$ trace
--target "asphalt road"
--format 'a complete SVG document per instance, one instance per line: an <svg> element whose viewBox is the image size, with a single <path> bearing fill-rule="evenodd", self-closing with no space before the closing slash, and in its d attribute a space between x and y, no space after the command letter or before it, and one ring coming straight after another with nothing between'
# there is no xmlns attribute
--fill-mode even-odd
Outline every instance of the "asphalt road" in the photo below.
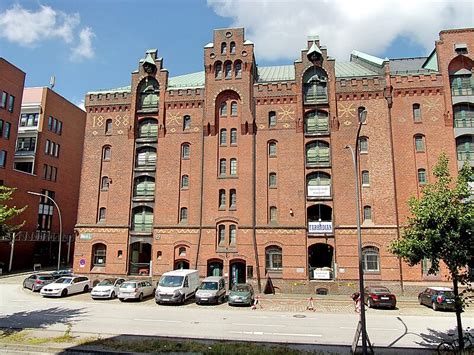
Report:
<svg viewBox="0 0 474 355"><path fill-rule="evenodd" d="M69 296L65 298L44 298L37 293L22 289L20 284L0 283L0 327L27 328L40 328L59 331L64 331L67 323L72 323L72 332L111 335L127 334L211 339L263 341L314 344L328 344L351 345L359 315L351 311L338 313L270 311L263 309L252 310L248 308L230 307L226 304L218 306L200 306L189 304L184 306L156 305L153 299L142 302L128 302L122 303L117 300L91 300L87 294ZM367 313L367 326L370 339L376 346L399 347L432 347L438 344L443 336L454 329L456 322L454 313L448 312L435 313L426 307L427 314L403 314L399 312L384 311ZM465 312L463 318L464 327L474 327L473 312Z"/></svg>

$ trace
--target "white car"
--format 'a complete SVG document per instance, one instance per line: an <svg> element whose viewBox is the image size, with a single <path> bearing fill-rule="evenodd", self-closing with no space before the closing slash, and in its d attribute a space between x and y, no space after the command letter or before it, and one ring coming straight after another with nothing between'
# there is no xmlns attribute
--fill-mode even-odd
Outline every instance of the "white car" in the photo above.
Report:
<svg viewBox="0 0 474 355"><path fill-rule="evenodd" d="M91 296L93 299L104 298L108 298L112 299L116 297L118 293L120 287L126 279L120 278L108 278L110 279L105 279L100 282L93 288L91 292Z"/></svg>
<svg viewBox="0 0 474 355"><path fill-rule="evenodd" d="M71 294L84 292L88 292L91 287L91 282L88 277L78 276L72 276L68 277L62 277L58 279L54 282L45 286L41 289L40 294L43 296L64 297Z"/></svg>
<svg viewBox="0 0 474 355"><path fill-rule="evenodd" d="M123 301L127 299L137 299L141 301L143 300L143 298L155 294L155 289L152 284L148 281L131 280L133 281L127 281L122 284L119 289L118 295L119 301Z"/></svg>

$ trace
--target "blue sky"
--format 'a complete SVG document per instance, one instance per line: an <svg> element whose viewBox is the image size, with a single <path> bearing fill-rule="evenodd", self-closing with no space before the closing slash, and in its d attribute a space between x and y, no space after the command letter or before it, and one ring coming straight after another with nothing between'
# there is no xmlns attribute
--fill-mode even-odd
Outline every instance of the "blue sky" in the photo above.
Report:
<svg viewBox="0 0 474 355"><path fill-rule="evenodd" d="M406 3L392 0L327 1L309 0L289 1L281 0L159 0L117 0L19 1L1 0L0 8L0 55L27 73L26 86L47 86L51 75L56 75L56 91L78 105L87 91L129 85L130 75L147 48L156 48L171 76L203 70L203 46L212 41L213 29L235 26L246 28L246 37L255 43L257 64L268 65L291 64L305 45L307 35L319 33L322 45L327 46L329 54L340 60L348 60L351 49L355 49L381 57L428 56L441 29L473 26L473 5L471 1L427 0L414 0Z"/></svg>

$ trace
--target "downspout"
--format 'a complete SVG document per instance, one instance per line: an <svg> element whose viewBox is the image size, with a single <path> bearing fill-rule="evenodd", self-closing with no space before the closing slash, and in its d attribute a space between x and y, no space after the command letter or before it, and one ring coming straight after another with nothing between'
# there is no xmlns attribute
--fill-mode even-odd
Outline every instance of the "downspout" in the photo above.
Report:
<svg viewBox="0 0 474 355"><path fill-rule="evenodd" d="M203 202L204 180L203 182L204 176L204 137L205 131L203 126L201 137L201 161L200 170L201 168L200 175L200 199L199 222L199 228L198 239L197 243L196 252L195 269L198 270L198 263L200 251L200 247L202 236L202 230ZM205 111L204 116L205 118Z"/></svg>
<svg viewBox="0 0 474 355"><path fill-rule="evenodd" d="M391 85L390 72L389 65L387 65L385 70L386 82L386 86L384 89L384 96L387 102L388 111L388 115L390 134L391 159L392 167L392 173L394 196L395 196L394 201L396 224L396 228L397 240L400 239L400 228L399 219L397 186L396 182L395 165L394 143L393 132L392 118L391 111L393 104L393 96L392 98L393 86ZM402 259L398 257L399 270L400 284L402 295L404 294L403 271L402 264Z"/></svg>
<svg viewBox="0 0 474 355"><path fill-rule="evenodd" d="M252 169L252 231L254 248L256 267L257 280L259 293L262 293L261 284L260 271L258 253L256 233L256 124L254 121L252 124Z"/></svg>

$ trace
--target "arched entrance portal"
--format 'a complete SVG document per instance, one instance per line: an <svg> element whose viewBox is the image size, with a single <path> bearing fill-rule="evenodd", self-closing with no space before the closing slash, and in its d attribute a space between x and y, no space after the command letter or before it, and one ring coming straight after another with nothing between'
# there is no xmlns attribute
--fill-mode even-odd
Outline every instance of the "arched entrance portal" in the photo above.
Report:
<svg viewBox="0 0 474 355"><path fill-rule="evenodd" d="M129 275L142 275L146 276L150 274L151 249L151 244L144 242L135 242L130 245L129 266Z"/></svg>
<svg viewBox="0 0 474 355"><path fill-rule="evenodd" d="M190 267L189 261L185 260L178 260L176 261L175 262L174 268L175 270L182 269L189 269Z"/></svg>
<svg viewBox="0 0 474 355"><path fill-rule="evenodd" d="M223 262L218 260L209 260L207 264L207 276L223 276Z"/></svg>
<svg viewBox="0 0 474 355"><path fill-rule="evenodd" d="M230 266L229 287L231 287L235 284L240 283L245 283L246 281L246 263L243 261L231 261Z"/></svg>
<svg viewBox="0 0 474 355"><path fill-rule="evenodd" d="M309 277L311 279L333 279L333 259L334 249L331 245L323 243L317 243L309 246L308 251Z"/></svg>

